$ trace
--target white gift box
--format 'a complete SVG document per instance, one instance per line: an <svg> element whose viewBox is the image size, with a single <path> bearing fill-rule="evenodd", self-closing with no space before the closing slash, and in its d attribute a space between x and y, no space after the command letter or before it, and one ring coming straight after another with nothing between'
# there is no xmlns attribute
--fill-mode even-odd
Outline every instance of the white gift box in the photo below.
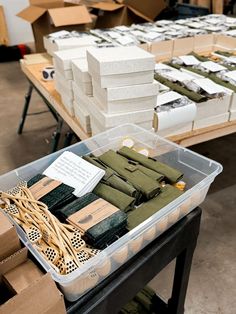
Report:
<svg viewBox="0 0 236 314"><path fill-rule="evenodd" d="M72 67L71 61L75 59L81 59L86 58L86 56L87 48L83 47L83 48L70 49L66 50L58 51L54 53L55 65L59 67L61 69L66 70L70 70Z"/></svg>
<svg viewBox="0 0 236 314"><path fill-rule="evenodd" d="M94 96L97 100L101 108L110 113L124 112L128 112L149 109L154 109L155 105L159 87L156 81L149 84L134 85L122 87L106 88L107 89L101 88L97 82L93 80L93 92Z"/></svg>
<svg viewBox="0 0 236 314"><path fill-rule="evenodd" d="M64 94L63 92L59 95L61 95L61 99L63 104L70 115L73 117L74 115L73 98L72 100L70 97L69 98L67 94Z"/></svg>
<svg viewBox="0 0 236 314"><path fill-rule="evenodd" d="M232 110L231 112L230 110L230 114L229 121L231 121L236 120L236 110Z"/></svg>
<svg viewBox="0 0 236 314"><path fill-rule="evenodd" d="M55 88L59 94L63 94L62 93L68 97L69 98L73 100L74 96L73 95L72 84L72 80L67 80L61 75L59 71L58 70L55 74Z"/></svg>
<svg viewBox="0 0 236 314"><path fill-rule="evenodd" d="M208 127L214 125L220 124L228 121L229 119L229 112L228 112L226 113L225 113L218 115L211 116L207 118L195 121L194 120L193 127L194 130L197 129Z"/></svg>
<svg viewBox="0 0 236 314"><path fill-rule="evenodd" d="M155 64L154 56L151 54L140 48L135 46L129 47L100 48L88 48L87 55L89 74L94 72L101 76L117 74L126 74L135 72L139 72L150 71L154 70Z"/></svg>
<svg viewBox="0 0 236 314"><path fill-rule="evenodd" d="M193 126L193 122L186 122L188 123L183 123L169 128L158 131L157 132L158 135L163 137L174 136L172 135L177 135L192 131Z"/></svg>
<svg viewBox="0 0 236 314"><path fill-rule="evenodd" d="M135 111L123 113L117 113L115 114L107 113L101 109L100 109L96 100L93 96L89 99L91 100L88 104L88 108L90 115L96 118L99 122L105 129L114 127L119 125L123 123L136 123L134 124L143 123L148 121L152 121L153 117L153 109L139 111Z"/></svg>
<svg viewBox="0 0 236 314"><path fill-rule="evenodd" d="M88 68L87 61L86 59L82 59L80 60L76 60L72 61L72 68L73 76L74 80L78 86L80 86L83 91L86 95L91 96L93 95L92 83L92 79L90 74L88 72Z"/></svg>
<svg viewBox="0 0 236 314"><path fill-rule="evenodd" d="M90 116L89 112L88 111L86 106L87 104L82 103L84 102L77 103L75 100L73 103L75 117L79 120L78 121L82 127L86 132L87 133L91 134Z"/></svg>

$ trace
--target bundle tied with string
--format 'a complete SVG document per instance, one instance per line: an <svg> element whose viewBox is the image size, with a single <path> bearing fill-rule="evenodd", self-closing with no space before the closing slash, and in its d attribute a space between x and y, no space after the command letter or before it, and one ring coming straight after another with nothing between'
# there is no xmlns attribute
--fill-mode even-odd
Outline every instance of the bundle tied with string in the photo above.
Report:
<svg viewBox="0 0 236 314"><path fill-rule="evenodd" d="M4 206L3 209L9 215L20 225L34 246L55 270L62 275L68 274L80 267L88 260L100 252L101 251L87 247L85 242L82 238L79 230L68 224L61 223L48 209L47 205L35 199L26 185L21 185L7 192L1 192L0 199Z"/></svg>

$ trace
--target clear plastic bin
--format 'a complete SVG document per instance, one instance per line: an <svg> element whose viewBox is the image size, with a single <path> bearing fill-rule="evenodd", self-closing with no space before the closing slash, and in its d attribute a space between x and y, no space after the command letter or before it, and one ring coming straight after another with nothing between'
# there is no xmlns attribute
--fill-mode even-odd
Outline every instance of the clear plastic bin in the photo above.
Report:
<svg viewBox="0 0 236 314"><path fill-rule="evenodd" d="M119 239L99 254L88 261L82 267L67 275L59 275L33 247L20 227L16 225L18 233L21 239L47 272L50 272L53 279L58 283L66 298L70 301L75 301L105 278L133 256L149 243L204 201L210 185L218 174L222 171L222 166L218 163L177 145L137 126L130 124L126 124L100 134L89 139L52 154L19 168L4 175L0 176L0 190L6 190L13 187L21 180L28 180L38 173L42 173L64 150L68 150L81 156L93 152L93 154L98 155L110 149L118 150L122 145L122 140L127 137L132 138L138 146L148 148L157 159L166 163L180 170L184 173L184 180L187 184L187 191L178 198L160 210L134 229Z"/></svg>

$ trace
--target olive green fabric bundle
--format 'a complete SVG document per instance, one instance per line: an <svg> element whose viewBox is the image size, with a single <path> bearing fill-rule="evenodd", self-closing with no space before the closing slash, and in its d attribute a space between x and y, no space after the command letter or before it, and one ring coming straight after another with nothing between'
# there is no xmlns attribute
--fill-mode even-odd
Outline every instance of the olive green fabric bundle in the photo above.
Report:
<svg viewBox="0 0 236 314"><path fill-rule="evenodd" d="M157 195L160 191L160 184L155 180L154 180L138 169L137 165L132 164L126 159L121 156L115 152L110 150L99 156L99 159L108 166L110 167L122 176L126 178L134 187L144 195L146 199L150 199Z"/></svg>
<svg viewBox="0 0 236 314"><path fill-rule="evenodd" d="M232 84L229 82L223 80L218 77L213 72L209 73L202 71L199 69L194 68L190 66L181 65L170 63L169 64L169 65L174 67L178 69L184 68L185 69L194 73L201 75L206 78L208 78L215 82L217 84L222 85L222 86L231 90L234 92L236 92L236 86Z"/></svg>
<svg viewBox="0 0 236 314"><path fill-rule="evenodd" d="M136 199L126 194L119 191L110 186L103 183L99 183L92 192L96 194L96 195L102 198L118 208L123 211L126 212L130 210L134 207L135 200Z"/></svg>
<svg viewBox="0 0 236 314"><path fill-rule="evenodd" d="M189 90L183 86L179 85L179 83L175 82L177 83L171 82L171 81L156 73L155 74L154 76L155 80L156 80L170 88L170 89L179 93L187 97L193 101L197 103L203 102L207 100L208 99L207 97L197 93Z"/></svg>
<svg viewBox="0 0 236 314"><path fill-rule="evenodd" d="M105 170L105 174L101 181L102 182L128 195L137 199L139 198L139 194L137 190L128 182L113 170L106 165L101 162L98 158L92 155L88 156L84 156L83 159L104 170Z"/></svg>
<svg viewBox="0 0 236 314"><path fill-rule="evenodd" d="M165 185L162 189L160 194L154 198L145 203L144 203L132 211L128 216L128 230L131 230L140 224L162 208L183 194L183 192L176 188L170 185Z"/></svg>
<svg viewBox="0 0 236 314"><path fill-rule="evenodd" d="M135 151L134 150L124 146L117 153L127 158L135 161L139 163L145 167L163 175L172 183L176 183L178 181L183 177L183 173L182 173L178 170L154 159L153 158L147 157Z"/></svg>

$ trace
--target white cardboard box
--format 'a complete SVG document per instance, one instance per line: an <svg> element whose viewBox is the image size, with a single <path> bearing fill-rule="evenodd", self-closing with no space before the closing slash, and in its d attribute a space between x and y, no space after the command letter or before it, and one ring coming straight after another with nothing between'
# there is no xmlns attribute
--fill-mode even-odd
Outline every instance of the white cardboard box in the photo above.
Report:
<svg viewBox="0 0 236 314"><path fill-rule="evenodd" d="M87 55L89 73L96 73L101 76L108 75L126 74L130 73L148 71L154 71L155 64L155 60L153 55L138 47L134 46L128 47L101 48L88 48Z"/></svg>
<svg viewBox="0 0 236 314"><path fill-rule="evenodd" d="M193 51L197 53L205 53L212 52L214 48L215 40L215 35L213 34L208 34L204 35L198 35L194 37L194 44Z"/></svg>
<svg viewBox="0 0 236 314"><path fill-rule="evenodd" d="M135 124L147 122L153 120L153 114L154 110L152 109L139 111L135 111L126 113L119 113L113 114L107 113L101 109L99 107L95 98L91 96L91 100L88 105L88 109L91 116L95 117L99 122L105 129L114 127L119 125L123 123L135 123Z"/></svg>
<svg viewBox="0 0 236 314"><path fill-rule="evenodd" d="M78 86L80 86L83 91L86 95L91 96L93 95L92 80L92 79L89 73L88 72L88 68L87 61L86 59L82 59L80 60L76 60L72 61L72 69L74 80Z"/></svg>
<svg viewBox="0 0 236 314"><path fill-rule="evenodd" d="M61 94L61 99L63 104L70 115L73 117L74 115L73 98L72 100L70 97L69 98L67 94L61 93L60 96Z"/></svg>
<svg viewBox="0 0 236 314"><path fill-rule="evenodd" d="M230 116L229 121L231 121L236 120L236 110L232 110L231 112L230 110Z"/></svg>
<svg viewBox="0 0 236 314"><path fill-rule="evenodd" d="M194 47L194 37L190 37L188 38L184 38L176 39L174 40L173 53L173 57L176 56L185 55L193 51Z"/></svg>
<svg viewBox="0 0 236 314"><path fill-rule="evenodd" d="M176 135L181 134L192 131L193 126L193 122L189 122L181 124L180 124L170 128L158 131L157 132L158 135L164 137Z"/></svg>
<svg viewBox="0 0 236 314"><path fill-rule="evenodd" d="M168 60L172 58L173 52L174 41L172 40L165 40L167 41L163 41L154 43L151 44L151 48L150 52L155 56L155 60L159 62L162 61Z"/></svg>
<svg viewBox="0 0 236 314"><path fill-rule="evenodd" d="M72 65L71 66L71 61L75 59L81 59L86 58L86 56L87 48L83 48L85 47L81 48L71 49L59 51L54 53L54 57L56 61L56 63L60 68L64 70L68 70L71 69Z"/></svg>
<svg viewBox="0 0 236 314"><path fill-rule="evenodd" d="M58 70L61 74L62 75L63 75L65 79L69 80L73 80L73 76L72 69L64 70L62 66L61 68L61 64L54 58L53 59L53 63L55 70L55 74Z"/></svg>
<svg viewBox="0 0 236 314"><path fill-rule="evenodd" d="M220 124L228 121L229 119L229 112L222 114L213 116L200 120L194 121L193 126L194 131L196 129L198 129L208 127L214 125Z"/></svg>
<svg viewBox="0 0 236 314"><path fill-rule="evenodd" d="M101 76L91 70L89 72L94 80L99 84L101 88L107 88L118 87L135 85L152 83L153 82L154 72L153 70L149 71L137 72L127 74L107 75Z"/></svg>
<svg viewBox="0 0 236 314"><path fill-rule="evenodd" d="M72 80L66 80L60 76L58 72L57 72L55 76L55 81L54 79L55 84L55 88L57 92L61 95L62 94L68 98L72 99L72 101L74 97L72 87Z"/></svg>
<svg viewBox="0 0 236 314"><path fill-rule="evenodd" d="M149 109L153 109L155 106L155 102L157 97L159 85L155 82L148 84L135 85L122 87L108 88L106 89L100 88L99 84L93 80L93 92L94 96L97 100L101 108L110 113L124 112L128 112Z"/></svg>
<svg viewBox="0 0 236 314"><path fill-rule="evenodd" d="M85 104L82 102L78 103L74 101L73 104L75 116L76 119L78 119L78 121L86 132L87 133L91 133L90 115Z"/></svg>
<svg viewBox="0 0 236 314"><path fill-rule="evenodd" d="M216 116L227 113L229 110L230 105L232 96L232 94L230 95L228 94L220 98L217 98L211 99L201 103L196 103L197 108L197 112L196 116L195 121L205 119L212 116Z"/></svg>
<svg viewBox="0 0 236 314"><path fill-rule="evenodd" d="M57 51L72 49L84 47L96 46L96 42L91 36L85 37L74 37L55 39L53 40L47 37L44 37L44 46L47 51L50 55L52 55Z"/></svg>

